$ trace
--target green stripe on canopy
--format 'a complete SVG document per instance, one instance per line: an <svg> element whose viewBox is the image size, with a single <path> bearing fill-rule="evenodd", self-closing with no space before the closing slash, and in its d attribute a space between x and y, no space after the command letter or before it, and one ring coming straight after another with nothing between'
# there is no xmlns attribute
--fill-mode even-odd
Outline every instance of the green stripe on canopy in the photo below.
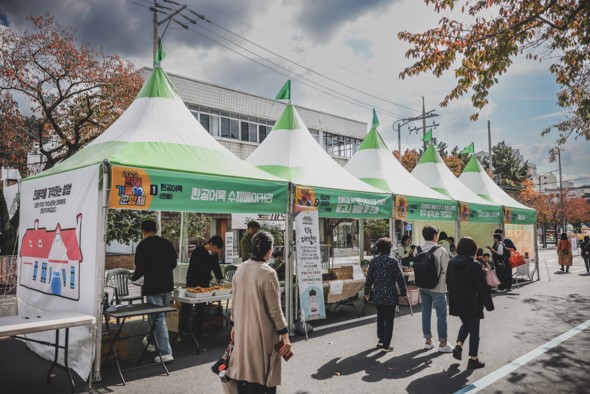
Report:
<svg viewBox="0 0 590 394"><path fill-rule="evenodd" d="M301 126L294 115L293 110L293 106L288 104L281 116L277 121L271 131L278 130L292 130L299 129Z"/></svg>
<svg viewBox="0 0 590 394"><path fill-rule="evenodd" d="M388 150L387 146L375 127L372 127L359 148L359 150L370 149L383 149Z"/></svg>
<svg viewBox="0 0 590 394"><path fill-rule="evenodd" d="M135 99L142 98L152 98L157 97L175 99L181 100L172 83L167 75L160 66L155 66L148 80L144 84Z"/></svg>
<svg viewBox="0 0 590 394"><path fill-rule="evenodd" d="M444 162L442 160L436 151L434 145L429 145L426 150L425 152L420 159L418 164L433 163L440 163Z"/></svg>

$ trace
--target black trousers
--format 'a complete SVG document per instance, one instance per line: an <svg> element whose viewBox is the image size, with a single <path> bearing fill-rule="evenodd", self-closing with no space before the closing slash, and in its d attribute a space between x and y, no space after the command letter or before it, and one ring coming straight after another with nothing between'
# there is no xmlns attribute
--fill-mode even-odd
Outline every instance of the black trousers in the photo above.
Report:
<svg viewBox="0 0 590 394"><path fill-rule="evenodd" d="M497 263L495 267L496 269L496 273L501 283L499 287L500 290L505 289L512 289L512 268L507 264L501 265Z"/></svg>
<svg viewBox="0 0 590 394"><path fill-rule="evenodd" d="M392 338L394 323L395 309L395 305L376 305L377 311L377 334L379 342L383 344L383 348L389 348Z"/></svg>
<svg viewBox="0 0 590 394"><path fill-rule="evenodd" d="M466 317L460 316L461 321L462 325L459 330L457 341L459 341L464 345L467 336L469 336L469 357L477 357L479 344L480 318L479 316L472 316Z"/></svg>
<svg viewBox="0 0 590 394"><path fill-rule="evenodd" d="M586 269L589 274L590 272L590 256L586 255L583 255L583 257Z"/></svg>
<svg viewBox="0 0 590 394"><path fill-rule="evenodd" d="M188 327L193 306L192 304L182 303L180 308L179 325L179 329L183 332L191 332L195 333L198 332L202 332L205 315L206 304L202 303L196 304L194 305L195 311L195 316L193 322L192 327Z"/></svg>
<svg viewBox="0 0 590 394"><path fill-rule="evenodd" d="M276 387L269 387L255 383L252 383L244 381L237 381L238 390L238 394L276 394Z"/></svg>

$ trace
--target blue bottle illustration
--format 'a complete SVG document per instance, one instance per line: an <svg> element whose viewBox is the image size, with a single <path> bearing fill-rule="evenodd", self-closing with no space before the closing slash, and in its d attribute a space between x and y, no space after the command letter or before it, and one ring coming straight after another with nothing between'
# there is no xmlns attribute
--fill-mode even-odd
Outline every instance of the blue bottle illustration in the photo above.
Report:
<svg viewBox="0 0 590 394"><path fill-rule="evenodd" d="M59 271L54 271L51 280L51 288L52 294L57 295L61 295L61 291L62 285Z"/></svg>
<svg viewBox="0 0 590 394"><path fill-rule="evenodd" d="M71 266L70 279L70 288L73 289L75 288L76 277L75 274L75 267L73 266Z"/></svg>
<svg viewBox="0 0 590 394"><path fill-rule="evenodd" d="M47 281L47 264L46 262L42 262L41 273L41 277L40 281L43 283L46 283Z"/></svg>
<svg viewBox="0 0 590 394"><path fill-rule="evenodd" d="M65 288L67 280L66 275L66 270L64 269L61 270L62 274L63 285Z"/></svg>
<svg viewBox="0 0 590 394"><path fill-rule="evenodd" d="M33 277L33 281L35 281L37 280L38 268L38 261L36 261L34 262Z"/></svg>

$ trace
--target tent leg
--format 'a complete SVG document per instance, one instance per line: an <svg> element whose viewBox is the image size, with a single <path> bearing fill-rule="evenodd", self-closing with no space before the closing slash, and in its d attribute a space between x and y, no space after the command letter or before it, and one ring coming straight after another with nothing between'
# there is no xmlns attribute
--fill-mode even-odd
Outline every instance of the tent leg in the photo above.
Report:
<svg viewBox="0 0 590 394"><path fill-rule="evenodd" d="M364 219L360 217L359 222L359 262L362 262L364 258L364 240L365 236L364 225Z"/></svg>
<svg viewBox="0 0 590 394"><path fill-rule="evenodd" d="M92 377L90 381L101 382L101 357L102 335L102 321L103 307L102 303L104 294L104 279L106 252L107 236L108 210L109 165L105 160L102 164L102 180L101 184L102 190L102 195L101 206L102 210L101 221L99 229L98 250L98 255L96 271L97 284L96 317L96 321L94 329L94 369L92 373Z"/></svg>
<svg viewBox="0 0 590 394"><path fill-rule="evenodd" d="M535 262L537 277L538 282L540 279L539 261L539 257L538 238L537 227L535 224L533 227L534 235L533 240L534 238L535 256Z"/></svg>
<svg viewBox="0 0 590 394"><path fill-rule="evenodd" d="M293 289L292 285L293 279L293 262L291 254L292 224L291 206L293 201L292 196L292 183L289 186L289 195L286 214L284 244L284 256L286 264L285 271L285 308L287 324L290 334L293 334L294 323L293 314Z"/></svg>

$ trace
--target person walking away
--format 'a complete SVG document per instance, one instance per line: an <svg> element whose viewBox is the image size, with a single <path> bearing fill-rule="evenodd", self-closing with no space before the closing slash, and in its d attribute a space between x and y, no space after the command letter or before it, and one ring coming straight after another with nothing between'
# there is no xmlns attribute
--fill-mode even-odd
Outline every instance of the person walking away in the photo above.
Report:
<svg viewBox="0 0 590 394"><path fill-rule="evenodd" d="M478 351L480 339L480 320L484 318L483 307L488 311L494 311L494 306L481 263L474 259L477 249L476 241L469 237L462 237L457 246L457 256L451 259L448 266L446 280L449 296L449 311L450 315L459 317L462 324L458 333L456 345L453 351L453 358L461 360L464 342L469 335L469 354L468 369L474 369L483 368L486 364L478 359Z"/></svg>
<svg viewBox="0 0 590 394"><path fill-rule="evenodd" d="M252 251L251 245L253 236L260 230L260 225L257 221L251 220L247 225L247 231L244 235L240 241L240 256L242 261L246 261L250 259Z"/></svg>
<svg viewBox="0 0 590 394"><path fill-rule="evenodd" d="M372 259L369 265L364 292L365 299L368 303L372 292L372 302L376 305L377 311L377 336L378 338L377 347L385 352L390 352L394 350L390 345L392 339L394 324L394 319L396 307L399 303L398 293L396 287L397 282L401 296L405 297L407 293L405 281L402 273L399 267L399 262L389 256L392 245L390 238L382 237L376 243L378 254L379 255Z"/></svg>
<svg viewBox="0 0 590 394"><path fill-rule="evenodd" d="M450 244L448 240L448 236L447 236L446 232L442 231L439 235L437 244L443 247L447 252L450 257L451 255Z"/></svg>
<svg viewBox="0 0 590 394"><path fill-rule="evenodd" d="M496 229L494 233L502 235L502 241L504 245L505 249L506 258L509 259L510 257L510 251L517 251L517 248L514 242L509 238L504 235L504 230L500 229ZM511 286L512 284L513 269L511 265L507 262L505 266L505 275Z"/></svg>
<svg viewBox="0 0 590 394"><path fill-rule="evenodd" d="M455 241L454 237L448 237L447 240L449 243L449 248L450 256L451 258L457 255Z"/></svg>
<svg viewBox="0 0 590 394"><path fill-rule="evenodd" d="M584 236L584 238L580 245L580 253L584 261L588 276L589 274L590 276L590 236Z"/></svg>
<svg viewBox="0 0 590 394"><path fill-rule="evenodd" d="M142 288L142 293L148 303L161 306L168 306L170 301L171 293L174 287L173 276L173 271L177 264L177 254L171 242L158 236L156 224L153 220L147 220L141 223L141 228L144 239L137 245L135 257L135 271L132 277L133 282L144 276L144 282ZM150 319L155 319L155 337L162 356L155 356L155 362L170 362L174 360L164 313L151 314ZM155 351L155 346L147 344L147 338L144 338L144 344L148 346L148 351Z"/></svg>
<svg viewBox="0 0 590 394"><path fill-rule="evenodd" d="M401 237L401 246L398 251L399 257L400 257L402 266L409 267L413 257L414 250L415 248L411 244L411 239L409 235L406 234Z"/></svg>
<svg viewBox="0 0 590 394"><path fill-rule="evenodd" d="M569 268L572 264L573 259L572 252L572 247L571 242L568 238L567 233L563 233L560 235L560 239L557 246L558 264L562 267L559 269L563 272L565 267L565 272L569 274Z"/></svg>
<svg viewBox="0 0 590 394"><path fill-rule="evenodd" d="M205 245L198 246L191 255L187 272L186 283L186 287L197 287L208 288L212 279L211 271L213 272L218 284L224 278L219 263L219 252L223 249L224 243L223 239L218 235L213 235ZM188 327L192 310L192 304L181 303L180 316L179 320L181 332L191 332L196 336L202 338L206 336L203 332L203 325L205 318L206 303L199 303L194 305L195 313L192 327ZM184 338L179 337L181 341Z"/></svg>
<svg viewBox="0 0 590 394"><path fill-rule="evenodd" d="M494 242L493 247L487 246L487 249L491 252L493 261L497 276L501 283L498 287L498 290L503 291L511 291L512 285L512 270L507 268L509 265L508 261L509 253L502 241L502 235L496 232L493 236Z"/></svg>
<svg viewBox="0 0 590 394"><path fill-rule="evenodd" d="M431 320L432 308L434 307L437 317L437 332L439 339L439 346L438 351L444 353L451 353L454 348L447 343L447 323L446 272L449 259L449 255L445 249L437 245L438 237L438 229L432 225L428 225L421 231L426 242L417 249L418 253L414 258L414 264L416 284L420 287L418 279L418 273L416 269L419 256L426 258L431 254L436 267L436 271L439 275L436 279L436 284L432 289L421 288L419 289L422 302L422 328L424 337L426 341L423 349L429 350L434 348L431 330Z"/></svg>
<svg viewBox="0 0 590 394"><path fill-rule="evenodd" d="M291 347L286 320L282 311L280 300L281 295L276 271L265 263L270 259L273 248L273 239L270 233L261 231L252 238L252 258L239 265L233 277L232 317L234 322L231 334L235 344L226 375L237 382L239 394L259 393L270 394L276 393L276 388L281 382L281 356L286 357L291 353ZM282 346L277 350L275 346L282 341Z"/></svg>

